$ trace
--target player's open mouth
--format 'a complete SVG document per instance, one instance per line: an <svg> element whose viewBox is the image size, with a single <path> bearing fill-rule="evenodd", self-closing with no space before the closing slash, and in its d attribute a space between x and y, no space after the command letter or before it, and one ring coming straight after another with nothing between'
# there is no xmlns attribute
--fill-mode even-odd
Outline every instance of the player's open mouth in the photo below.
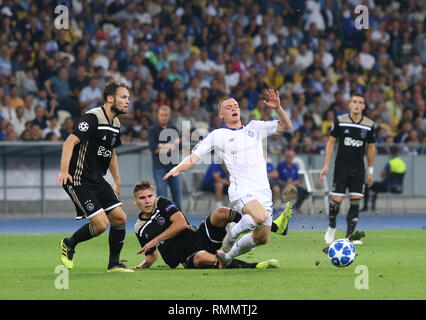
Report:
<svg viewBox="0 0 426 320"><path fill-rule="evenodd" d="M233 113L232 116L234 117L238 116L238 113Z"/></svg>

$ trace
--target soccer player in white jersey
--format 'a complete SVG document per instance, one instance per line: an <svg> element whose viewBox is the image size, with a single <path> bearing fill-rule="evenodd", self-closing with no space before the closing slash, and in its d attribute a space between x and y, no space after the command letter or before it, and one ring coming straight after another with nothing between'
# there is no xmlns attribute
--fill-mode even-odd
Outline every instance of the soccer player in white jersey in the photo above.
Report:
<svg viewBox="0 0 426 320"><path fill-rule="evenodd" d="M164 180L171 176L175 176L195 166L199 159L209 154L213 149L220 154L230 174L230 185L228 189L228 193L232 208L243 213L242 219L229 230L224 240L223 249L218 251L218 256L226 266L233 258L249 251L257 245L267 244L272 221L272 195L267 174L262 141L270 135L284 132L291 129L292 125L289 117L281 106L279 92L269 89L267 93L267 101L263 100L266 106L273 108L278 116L279 120L265 121L251 121L243 125L240 118L240 109L237 101L230 97L223 98L218 105L218 116L223 119L226 127L213 130L194 147L191 154L164 176ZM239 235L248 231L252 231L242 237L236 242Z"/></svg>

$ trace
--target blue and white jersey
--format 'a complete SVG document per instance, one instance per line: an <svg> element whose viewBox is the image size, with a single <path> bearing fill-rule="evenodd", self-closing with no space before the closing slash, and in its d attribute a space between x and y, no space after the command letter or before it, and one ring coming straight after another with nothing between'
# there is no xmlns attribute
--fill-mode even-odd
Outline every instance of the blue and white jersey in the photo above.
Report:
<svg viewBox="0 0 426 320"><path fill-rule="evenodd" d="M267 173L263 147L263 140L269 136L277 133L278 119L271 121L251 121L245 125L238 129L222 128L213 130L202 140L194 148L192 153L201 158L209 154L213 150L217 153L225 164L230 174L230 186L228 190L230 201L234 200L242 194L268 189L270 188Z"/></svg>

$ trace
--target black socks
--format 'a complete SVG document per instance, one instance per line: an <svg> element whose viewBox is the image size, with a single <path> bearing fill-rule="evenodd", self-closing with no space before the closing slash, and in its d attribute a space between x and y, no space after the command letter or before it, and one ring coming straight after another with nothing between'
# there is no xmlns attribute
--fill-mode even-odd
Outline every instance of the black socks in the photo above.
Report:
<svg viewBox="0 0 426 320"><path fill-rule="evenodd" d="M91 239L97 236L90 222L79 229L70 237L65 239L64 241L66 245L72 249L74 249L77 244Z"/></svg>
<svg viewBox="0 0 426 320"><path fill-rule="evenodd" d="M334 200L331 200L331 202L329 206L329 227L334 228L336 228L336 218L339 212L341 203L338 202Z"/></svg>
<svg viewBox="0 0 426 320"><path fill-rule="evenodd" d="M350 202L350 207L347 216L347 229L346 238L349 238L355 230L358 221L359 211L360 199L351 199Z"/></svg>
<svg viewBox="0 0 426 320"><path fill-rule="evenodd" d="M109 263L109 267L111 267L119 264L119 260L121 251L123 247L126 233L126 226L125 224L121 225L115 225L111 224L109 235L109 244L110 250Z"/></svg>

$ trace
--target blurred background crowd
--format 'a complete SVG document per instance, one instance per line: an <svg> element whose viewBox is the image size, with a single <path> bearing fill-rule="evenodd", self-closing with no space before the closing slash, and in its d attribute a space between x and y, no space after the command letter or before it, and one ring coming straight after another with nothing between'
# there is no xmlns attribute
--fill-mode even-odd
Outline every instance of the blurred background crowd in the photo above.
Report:
<svg viewBox="0 0 426 320"><path fill-rule="evenodd" d="M243 121L276 119L274 111L264 106L262 100L267 87L279 90L283 107L287 107L293 123L292 130L282 135L270 136L267 146L271 154L280 154L290 146L297 153L322 153L335 117L346 112L351 91L363 93L367 103L365 114L376 122L377 143L402 143L404 155L426 154L425 114L426 44L425 22L426 2L419 0L392 1L384 0L275 0L198 1L160 0L143 1L129 0L54 1L0 0L0 141L62 141L71 132L75 122L87 110L103 104L103 86L111 79L126 83L131 89L132 99L128 115L122 116L122 141L148 141L148 127L155 123L158 108L165 105L171 108L171 122L182 131L182 120L190 124L191 130L202 128L212 130L223 125L216 113L216 101L223 96L234 96L239 103ZM66 5L69 9L69 29L55 29L56 5ZM368 8L368 29L357 30L355 8L365 4ZM388 147L378 147L378 153L389 153Z"/></svg>

